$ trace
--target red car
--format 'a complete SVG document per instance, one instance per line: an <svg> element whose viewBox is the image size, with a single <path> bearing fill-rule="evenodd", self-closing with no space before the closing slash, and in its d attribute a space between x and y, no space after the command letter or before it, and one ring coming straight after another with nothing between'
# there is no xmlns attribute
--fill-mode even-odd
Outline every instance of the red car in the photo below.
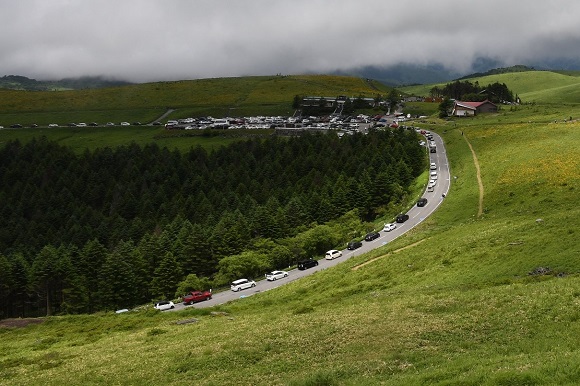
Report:
<svg viewBox="0 0 580 386"><path fill-rule="evenodd" d="M183 297L183 303L184 305L193 304L193 303L212 299L212 295L211 291L193 291Z"/></svg>

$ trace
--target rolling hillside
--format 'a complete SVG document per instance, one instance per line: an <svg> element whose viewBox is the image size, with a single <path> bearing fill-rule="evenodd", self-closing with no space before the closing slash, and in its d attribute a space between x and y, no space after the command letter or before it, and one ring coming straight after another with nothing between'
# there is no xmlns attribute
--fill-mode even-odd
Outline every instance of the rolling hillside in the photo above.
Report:
<svg viewBox="0 0 580 386"><path fill-rule="evenodd" d="M516 74L523 78L498 78L525 99L537 94L537 104L468 119L420 125L441 134L445 142L453 178L448 196L434 215L400 239L332 268L270 291L207 310L191 308L178 313L154 313L149 304L133 312L40 318L26 327L0 327L0 384L13 385L113 384L130 385L445 385L575 385L580 377L580 247L578 240L580 211L575 198L580 187L580 162L577 156L580 139L580 121L566 119L577 116L577 101L568 95L565 106L541 102L563 88L572 88L580 78L535 72ZM534 85L534 76L541 82L554 76L544 89ZM483 214L478 215L479 201L483 203ZM483 189L478 189L478 167Z"/></svg>
<svg viewBox="0 0 580 386"><path fill-rule="evenodd" d="M156 119L169 109L176 109L167 119L198 116L293 115L292 103L295 95L333 96L344 95L356 97L360 95L370 97L388 93L388 88L380 83L354 77L311 75L282 76L203 79L199 80L149 83L106 88L55 92L47 91L30 91L0 90L0 125L7 126L14 123L47 125L54 122L63 125L69 122L108 122L133 121L150 122Z"/></svg>
<svg viewBox="0 0 580 386"><path fill-rule="evenodd" d="M477 81L480 85L484 85L497 82L506 84L513 93L518 95L524 103L557 104L563 103L568 104L576 104L580 103L580 78L576 72L568 73L560 73L548 71L529 71L523 72L508 73L468 79L467 80L473 83ZM443 87L446 83L406 87L400 88L401 91L410 95L418 95L425 96L429 95L429 90L435 86Z"/></svg>

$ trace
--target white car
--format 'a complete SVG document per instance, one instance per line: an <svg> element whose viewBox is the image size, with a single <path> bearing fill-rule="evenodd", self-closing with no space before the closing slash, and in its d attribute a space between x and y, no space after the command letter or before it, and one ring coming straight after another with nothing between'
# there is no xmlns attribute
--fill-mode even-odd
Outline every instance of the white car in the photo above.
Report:
<svg viewBox="0 0 580 386"><path fill-rule="evenodd" d="M328 250L330 251L326 252L325 259L328 260L332 260L336 258L342 257L342 252L337 250Z"/></svg>
<svg viewBox="0 0 580 386"><path fill-rule="evenodd" d="M430 170L437 170L437 166L436 163L430 163Z"/></svg>
<svg viewBox="0 0 580 386"><path fill-rule="evenodd" d="M52 123L47 126L49 127L58 127L58 124Z"/></svg>
<svg viewBox="0 0 580 386"><path fill-rule="evenodd" d="M161 311L172 309L175 307L174 303L171 301L160 301L156 303L155 302L154 308Z"/></svg>
<svg viewBox="0 0 580 386"><path fill-rule="evenodd" d="M430 179L432 180L436 180L437 178L437 172L435 171L431 171L430 174Z"/></svg>
<svg viewBox="0 0 580 386"><path fill-rule="evenodd" d="M253 280L243 279L238 279L240 280L233 281L231 284L231 290L235 292L239 292L238 291L256 286L256 284Z"/></svg>
<svg viewBox="0 0 580 386"><path fill-rule="evenodd" d="M384 231L389 232L397 228L395 223L388 223L384 225Z"/></svg>
<svg viewBox="0 0 580 386"><path fill-rule="evenodd" d="M121 122L120 125L123 126L130 126L130 123L128 122Z"/></svg>
<svg viewBox="0 0 580 386"><path fill-rule="evenodd" d="M276 270L278 271L273 271L265 275L266 279L269 281L275 281L275 280L283 278L288 277L288 272L284 271L282 271Z"/></svg>

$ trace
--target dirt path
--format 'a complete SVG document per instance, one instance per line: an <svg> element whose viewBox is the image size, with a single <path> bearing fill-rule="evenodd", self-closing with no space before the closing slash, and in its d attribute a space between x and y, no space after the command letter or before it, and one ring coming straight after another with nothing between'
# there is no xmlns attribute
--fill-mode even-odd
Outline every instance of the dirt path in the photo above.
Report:
<svg viewBox="0 0 580 386"><path fill-rule="evenodd" d="M476 173L479 190L479 205L478 212L477 216L480 217L483 213L483 207L484 189L482 181L481 176L480 166L478 161L477 156L471 144L467 138L462 131L462 135L465 139L471 151L476 169Z"/></svg>
<svg viewBox="0 0 580 386"><path fill-rule="evenodd" d="M154 121L149 123L148 125L153 125L154 122L158 121L160 122L162 120L175 110L173 109L168 109L166 112Z"/></svg>
<svg viewBox="0 0 580 386"><path fill-rule="evenodd" d="M390 255L413 247L420 244L428 239L423 239L419 241L404 247L398 249L388 253L387 254L376 257L368 261L353 267L352 268L353 271L363 267L375 261Z"/></svg>

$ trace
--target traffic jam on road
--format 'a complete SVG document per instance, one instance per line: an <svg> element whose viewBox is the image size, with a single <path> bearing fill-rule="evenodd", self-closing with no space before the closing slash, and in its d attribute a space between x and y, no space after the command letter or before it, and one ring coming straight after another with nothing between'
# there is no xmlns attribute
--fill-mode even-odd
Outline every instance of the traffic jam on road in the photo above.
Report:
<svg viewBox="0 0 580 386"><path fill-rule="evenodd" d="M211 291L194 291L184 297L182 303L157 305L156 308L163 310L179 310L186 306L193 307L208 307L224 303L272 289L316 272L333 266L353 256L365 253L390 242L421 223L427 217L436 210L447 194L450 184L450 175L445 151L442 140L439 136L428 131L417 129L417 132L425 137L424 145L428 150L429 158L429 181L423 194L407 212L398 214L393 222L385 223L382 229L368 233L363 240L350 242L345 250L329 250L323 259L318 260L312 258L298 262L297 267L291 270L276 270L266 274L264 280L257 281L247 278L241 278L231 283L230 291L212 293Z"/></svg>

